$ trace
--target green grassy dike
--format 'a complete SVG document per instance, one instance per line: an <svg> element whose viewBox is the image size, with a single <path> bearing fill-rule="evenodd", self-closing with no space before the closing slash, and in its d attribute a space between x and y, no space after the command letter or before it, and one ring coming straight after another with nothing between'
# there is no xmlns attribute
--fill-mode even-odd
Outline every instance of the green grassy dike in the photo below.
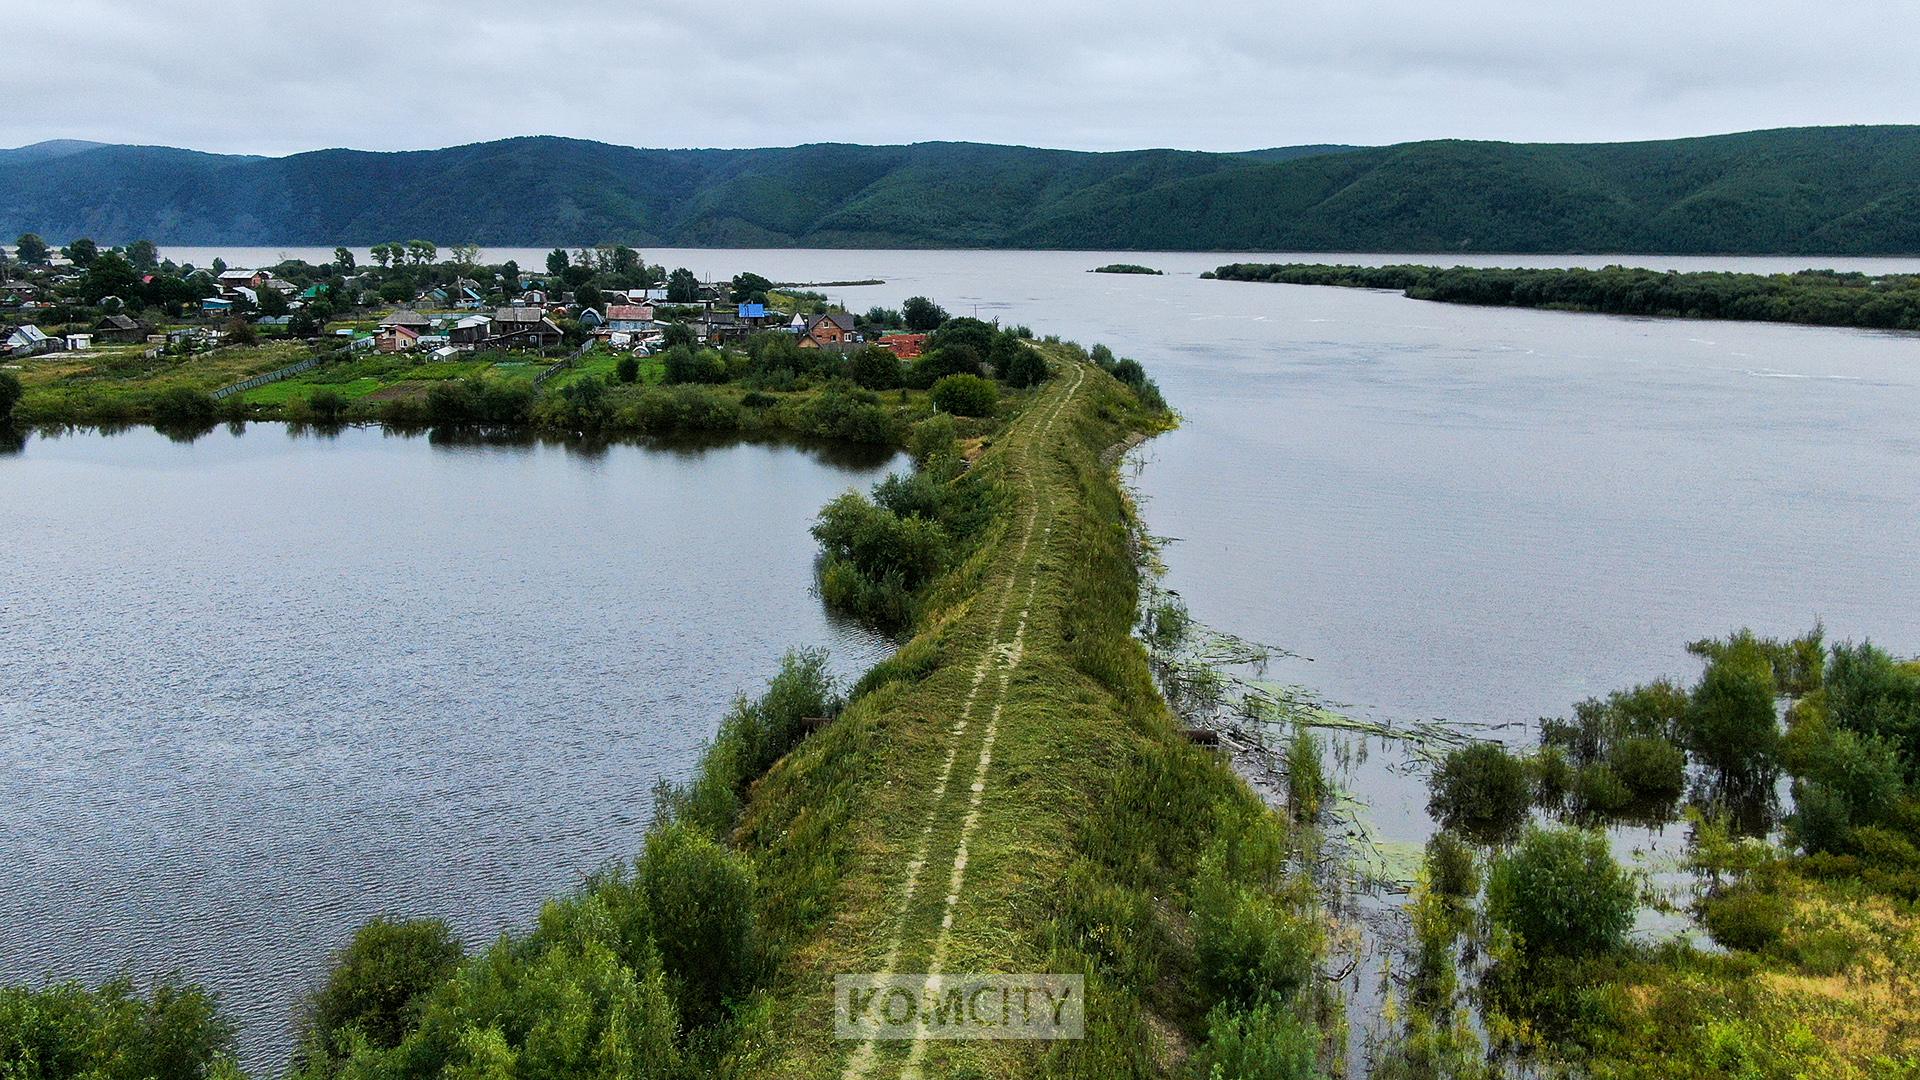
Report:
<svg viewBox="0 0 1920 1080"><path fill-rule="evenodd" d="M1198 964L1189 897L1203 851L1272 842L1259 801L1223 764L1183 743L1133 638L1138 590L1129 508L1104 449L1160 423L1117 381L1055 347L1056 374L965 478L994 488L999 506L973 556L934 585L914 637L870 677L843 715L773 767L755 786L733 841L755 861L768 937L780 952L772 979L742 1010L724 1071L739 1076L1131 1076L1174 1072L1205 1033L1207 1005L1222 996ZM836 974L929 972L1070 972L1089 976L1088 1038L1059 1044L992 1042L851 1043L834 1038L831 985ZM1227 851L1218 872L1249 888L1278 884L1273 863ZM1292 962L1282 981L1300 984L1300 965ZM1248 920L1280 915L1263 907Z"/></svg>

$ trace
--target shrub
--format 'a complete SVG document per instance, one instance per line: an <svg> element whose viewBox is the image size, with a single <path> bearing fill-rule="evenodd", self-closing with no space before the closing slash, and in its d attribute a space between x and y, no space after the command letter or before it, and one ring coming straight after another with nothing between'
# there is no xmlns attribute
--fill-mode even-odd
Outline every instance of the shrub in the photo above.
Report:
<svg viewBox="0 0 1920 1080"><path fill-rule="evenodd" d="M1650 807L1673 804L1685 790L1686 761L1684 752L1663 738L1655 736L1636 736L1622 740L1614 746L1608 757L1608 763L1636 803Z"/></svg>
<svg viewBox="0 0 1920 1080"><path fill-rule="evenodd" d="M426 393L425 409L428 420L436 426L470 423L478 416L479 406L477 391L467 380L443 380L433 384Z"/></svg>
<svg viewBox="0 0 1920 1080"><path fill-rule="evenodd" d="M829 387L807 404L801 416L807 433L819 437L874 444L892 444L898 439L898 428L892 416L871 392L852 388L843 383Z"/></svg>
<svg viewBox="0 0 1920 1080"><path fill-rule="evenodd" d="M1571 828L1553 829L1531 828L1515 849L1494 859L1487 888L1487 912L1493 924L1515 934L1526 957L1553 955L1576 958L1608 952L1618 947L1632 923L1638 898L1632 878L1612 859L1604 835Z"/></svg>
<svg viewBox="0 0 1920 1080"><path fill-rule="evenodd" d="M941 411L963 416L982 417L992 415L998 402L998 391L992 382L975 375L958 374L942 377L932 388L931 399L934 406Z"/></svg>
<svg viewBox="0 0 1920 1080"><path fill-rule="evenodd" d="M1450 751L1430 781L1429 813L1444 826L1483 843L1496 843L1511 838L1526 821L1532 800L1532 788L1525 764L1496 743L1479 743Z"/></svg>
<svg viewBox="0 0 1920 1080"><path fill-rule="evenodd" d="M194 425L211 424L216 417L216 404L209 394L187 387L175 386L158 392L151 400L150 407L156 425L182 427Z"/></svg>
<svg viewBox="0 0 1920 1080"><path fill-rule="evenodd" d="M958 438L958 429L951 414L937 413L913 425L908 438L908 447L914 458L923 464L938 455L953 452Z"/></svg>
<svg viewBox="0 0 1920 1080"><path fill-rule="evenodd" d="M631 385L637 381L639 373L639 361L633 354L629 353L620 357L615 366L615 373L619 382Z"/></svg>
<svg viewBox="0 0 1920 1080"><path fill-rule="evenodd" d="M1030 387L1045 381L1049 374L1046 363L1037 350L1024 344L1016 344L996 362L996 373L1000 379L1017 388Z"/></svg>
<svg viewBox="0 0 1920 1080"><path fill-rule="evenodd" d="M1702 904L1701 921L1713 940L1724 947L1744 951L1760 951L1779 941L1785 929L1788 913L1786 902L1777 895L1749 886L1741 886L1708 898Z"/></svg>
<svg viewBox="0 0 1920 1080"><path fill-rule="evenodd" d="M967 345L955 345L936 349L931 348L913 361L902 381L908 386L923 389L930 387L942 378L958 374L978 375L983 365L981 354Z"/></svg>
<svg viewBox="0 0 1920 1080"><path fill-rule="evenodd" d="M23 395L23 387L18 377L11 372L0 371L0 425L10 423L14 409Z"/></svg>
<svg viewBox="0 0 1920 1080"><path fill-rule="evenodd" d="M1467 900L1477 895L1479 888L1479 871L1472 848L1451 832L1442 831L1434 834L1427 842L1425 860L1430 889L1437 895L1452 900Z"/></svg>
<svg viewBox="0 0 1920 1080"><path fill-rule="evenodd" d="M1322 766L1319 740L1302 724L1296 730L1288 746L1286 764L1289 809L1295 821L1304 822L1315 820L1318 816L1329 788Z"/></svg>
<svg viewBox="0 0 1920 1080"><path fill-rule="evenodd" d="M1217 829L1198 862L1191 889L1195 954L1202 982L1214 1001L1232 1001L1248 1007L1274 996L1287 997L1309 981L1315 947L1315 928L1308 920L1294 915L1281 891L1288 847L1284 828L1263 808L1223 803L1216 808Z"/></svg>
<svg viewBox="0 0 1920 1080"><path fill-rule="evenodd" d="M143 995L124 977L90 991L73 981L38 988L0 987L0 1076L26 1078L86 1077L113 1080L239 1078L231 1059L235 1048L231 1025L219 1015L213 996L196 987L167 979L157 982Z"/></svg>
<svg viewBox="0 0 1920 1080"><path fill-rule="evenodd" d="M343 1060L359 1042L377 1049L395 1048L417 1024L428 993L448 980L458 968L463 949L445 923L436 919L402 921L379 917L362 926L335 958L326 982L310 998L307 1017L309 1066L326 1069L326 1064Z"/></svg>
<svg viewBox="0 0 1920 1080"><path fill-rule="evenodd" d="M897 388L901 385L903 374L901 362L895 354L886 349L870 345L856 352L848 362L848 375L855 384L870 390L884 390Z"/></svg>
<svg viewBox="0 0 1920 1080"><path fill-rule="evenodd" d="M687 824L667 823L650 832L637 866L637 878L652 917L663 964L684 1016L695 1025L719 1018L724 1002L745 992L755 967L755 879L747 861Z"/></svg>
<svg viewBox="0 0 1920 1080"><path fill-rule="evenodd" d="M337 423L344 415L348 406L346 399L336 391L328 388L322 388L314 391L306 398L307 413L316 421L322 423Z"/></svg>
<svg viewBox="0 0 1920 1080"><path fill-rule="evenodd" d="M1610 818L1626 809L1632 798L1632 794L1610 765L1600 761L1583 767L1576 772L1572 794L1572 810L1577 819L1589 822Z"/></svg>
<svg viewBox="0 0 1920 1080"><path fill-rule="evenodd" d="M675 345L662 354L665 381L671 384L701 383L714 384L726 382L729 374L724 358L717 350L707 349L696 351L689 345Z"/></svg>
<svg viewBox="0 0 1920 1080"><path fill-rule="evenodd" d="M1208 1040L1197 1054L1194 1075L1209 1080L1308 1080L1321 1075L1317 1068L1318 1031L1284 1004L1266 1000L1250 1009L1240 1010L1222 1004L1208 1014Z"/></svg>

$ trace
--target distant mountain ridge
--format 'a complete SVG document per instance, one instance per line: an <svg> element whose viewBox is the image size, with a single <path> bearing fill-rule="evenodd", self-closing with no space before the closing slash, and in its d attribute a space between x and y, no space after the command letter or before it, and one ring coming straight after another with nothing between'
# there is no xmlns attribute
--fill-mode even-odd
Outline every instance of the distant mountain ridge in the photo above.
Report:
<svg viewBox="0 0 1920 1080"><path fill-rule="evenodd" d="M0 238L31 230L55 241L86 235L111 244L144 237L164 244L361 244L410 238L504 246L585 245L1070 248L1156 250L1813 254L1920 254L1920 125L1788 129L1655 142L1559 145L1434 140L1383 147L1311 146L1225 154L1161 149L1096 153L965 143L877 146L826 144L747 150L651 150L553 137L526 137L435 150L396 152L325 150L272 158L66 141L0 151Z"/></svg>

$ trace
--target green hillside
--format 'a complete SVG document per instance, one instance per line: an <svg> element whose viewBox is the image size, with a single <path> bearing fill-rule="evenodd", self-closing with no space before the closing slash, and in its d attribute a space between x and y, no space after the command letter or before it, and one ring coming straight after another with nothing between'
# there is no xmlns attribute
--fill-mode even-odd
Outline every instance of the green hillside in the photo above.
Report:
<svg viewBox="0 0 1920 1080"><path fill-rule="evenodd" d="M1791 129L1648 143L1535 144L1441 141L1372 148L1316 146L1221 154L1168 150L1091 153L960 143L871 146L828 144L754 150L645 150L543 136L403 154L326 150L280 158L219 156L176 149L67 143L0 151L0 237L31 230L58 241L86 234L107 243L144 237L171 244L361 244L413 236L496 245L891 246L1322 251L1907 254L1920 252L1920 126Z"/></svg>

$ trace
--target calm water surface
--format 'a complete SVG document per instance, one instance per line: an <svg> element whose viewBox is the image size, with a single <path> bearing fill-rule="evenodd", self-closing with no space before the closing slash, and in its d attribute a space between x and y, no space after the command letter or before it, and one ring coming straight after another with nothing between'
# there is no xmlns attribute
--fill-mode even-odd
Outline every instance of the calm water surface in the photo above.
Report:
<svg viewBox="0 0 1920 1080"><path fill-rule="evenodd" d="M685 481L677 511L725 520L707 540L683 542L681 520L607 494L648 489L620 479L656 460L639 450L577 461L561 452L453 453L361 433L333 445L248 436L187 450L141 441L31 443L24 460L0 461L6 549L28 551L22 607L11 601L4 631L30 644L3 659L12 781L82 817L49 863L17 872L62 940L0 927L7 975L43 961L68 970L82 939L130 922L196 929L167 954L191 957L196 971L267 970L265 943L336 935L371 910L488 911L465 927L522 924L539 897L602 857L627 853L653 776L682 769L725 697L764 673L788 641L846 640L822 620L806 591L804 521L850 478L844 470L766 451L729 451L675 473ZM858 251L646 251L648 259L713 277L754 269L782 281L887 280L826 290L853 308L935 296L954 311L1102 342L1145 362L1184 417L1182 429L1146 445L1136 480L1149 527L1172 538L1167 583L1208 623L1312 658L1280 665L1274 674L1373 719L1443 718L1524 738L1519 727L1578 699L1663 675L1692 678L1683 642L1743 626L1791 634L1823 617L1831 633L1873 638L1897 652L1920 653L1920 336L1740 323L1679 322L1419 304L1396 294L1199 280L1197 273L1225 261L1286 255ZM1380 836L1416 845L1428 832L1423 781L1390 746L1351 777ZM1776 271L1812 266L1920 272L1920 261L1863 259L1471 257L1475 265L1607 265ZM268 875L277 891L232 921L262 862L309 872ZM727 529L774 511L781 528L743 552ZM720 579L789 558L762 588L708 591ZM712 616L687 635L650 605L695 603ZM1166 277L1091 275L1105 261L1146 261ZM752 460L750 480L713 484L712 461ZM814 484L758 482L760 468L784 463ZM233 265L332 252L222 252ZM644 707L661 695L686 695L670 723ZM348 875L320 871L341 858L392 872ZM1429 256L1309 256L1312 261L1433 261ZM186 744L168 732L211 725L220 737ZM539 267L545 252L487 252ZM433 755L457 748L466 768L448 770ZM199 455L214 463L185 469L164 462ZM287 912L340 910L335 921Z"/></svg>
<svg viewBox="0 0 1920 1080"><path fill-rule="evenodd" d="M889 464L765 444L682 451L619 445L589 454L551 445L475 448L350 428L335 437L292 436L278 424L176 444L150 430L31 439L22 453L0 459L0 549L9 553L0 624L0 982L179 970L225 993L250 1068L272 1075L285 1064L298 997L356 925L379 913L445 916L470 945L530 924L543 898L568 890L598 865L636 852L657 780L684 778L733 695L755 691L790 646L827 645L842 675L860 672L887 653L887 641L827 619L810 591L813 547L806 529L819 506L851 485L866 486Z"/></svg>

